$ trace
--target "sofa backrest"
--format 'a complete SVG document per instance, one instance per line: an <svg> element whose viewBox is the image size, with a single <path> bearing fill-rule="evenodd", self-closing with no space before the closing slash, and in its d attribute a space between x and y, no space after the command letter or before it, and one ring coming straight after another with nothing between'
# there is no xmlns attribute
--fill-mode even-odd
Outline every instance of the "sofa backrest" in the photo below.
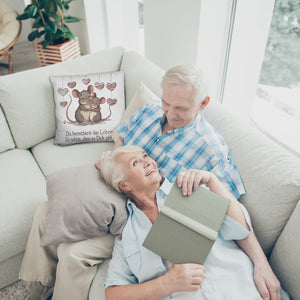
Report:
<svg viewBox="0 0 300 300"><path fill-rule="evenodd" d="M0 153L14 148L15 146L14 142L11 135L9 128L2 110L1 105L0 107L0 148Z"/></svg>
<svg viewBox="0 0 300 300"><path fill-rule="evenodd" d="M121 66L121 70L125 70L125 82L126 90L125 88L126 98L126 108L135 94L138 88L140 82L142 82L154 92L157 96L161 97L162 92L161 85L161 80L164 74L164 71L152 62L146 59L137 53L133 51L129 51L124 54Z"/></svg>
<svg viewBox="0 0 300 300"><path fill-rule="evenodd" d="M52 86L49 80L49 76L54 75L81 75L100 72L117 71L120 69L124 49L120 47L115 48L80 57L72 60L45 67L0 77L0 102L5 114L17 148L25 149L29 148L37 144L54 136L55 132L55 109Z"/></svg>
<svg viewBox="0 0 300 300"><path fill-rule="evenodd" d="M272 141L242 120L236 115L218 103L210 103L204 111L204 115L209 122L219 131L226 141L230 148L230 154L237 166L244 184L247 193L239 199L248 209L257 236L266 254L269 255L276 241L281 233L294 210L300 197L300 160L296 157L283 149Z"/></svg>

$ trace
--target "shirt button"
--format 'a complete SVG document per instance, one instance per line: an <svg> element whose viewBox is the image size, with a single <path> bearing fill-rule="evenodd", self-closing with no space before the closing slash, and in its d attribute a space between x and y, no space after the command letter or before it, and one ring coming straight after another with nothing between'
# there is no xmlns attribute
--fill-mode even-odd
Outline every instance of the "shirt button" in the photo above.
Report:
<svg viewBox="0 0 300 300"><path fill-rule="evenodd" d="M157 141L158 142L161 140L158 138Z"/></svg>

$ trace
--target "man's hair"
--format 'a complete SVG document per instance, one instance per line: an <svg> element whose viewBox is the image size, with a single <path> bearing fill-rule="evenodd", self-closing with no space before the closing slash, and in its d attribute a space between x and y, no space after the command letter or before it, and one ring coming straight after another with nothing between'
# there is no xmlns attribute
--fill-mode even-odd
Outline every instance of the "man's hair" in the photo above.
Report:
<svg viewBox="0 0 300 300"><path fill-rule="evenodd" d="M123 166L120 162L118 162L117 158L120 153L127 153L140 151L144 151L143 149L137 146L131 145L127 145L118 148L112 151L112 153L103 161L100 172L106 183L112 186L116 191L121 192L119 188L119 183L127 179L126 178L124 171Z"/></svg>
<svg viewBox="0 0 300 300"><path fill-rule="evenodd" d="M162 79L161 86L163 87L164 84L168 84L181 85L190 84L194 86L194 93L193 97L196 104L200 104L208 95L208 86L206 78L204 72L196 65L187 64L185 65L178 65L173 67L167 71Z"/></svg>

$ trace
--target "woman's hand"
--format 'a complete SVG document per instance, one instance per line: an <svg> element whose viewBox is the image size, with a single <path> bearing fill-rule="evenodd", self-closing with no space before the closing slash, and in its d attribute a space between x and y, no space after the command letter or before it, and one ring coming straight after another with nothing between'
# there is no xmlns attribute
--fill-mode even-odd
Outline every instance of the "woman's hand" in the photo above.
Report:
<svg viewBox="0 0 300 300"><path fill-rule="evenodd" d="M186 171L184 171L179 173L177 177L177 183L180 188L182 188L183 195L185 196L189 196L191 195L193 191L197 190L198 186L202 184L208 184L211 179L215 176L213 173L206 171L194 169L190 169Z"/></svg>
<svg viewBox="0 0 300 300"><path fill-rule="evenodd" d="M165 275L161 277L162 282L165 288L169 289L168 292L169 295L175 292L186 291L197 291L200 287L200 285L204 277L205 269L202 265L196 264L175 264Z"/></svg>
<svg viewBox="0 0 300 300"><path fill-rule="evenodd" d="M101 170L102 165L104 160L113 152L111 151L106 151L102 153L101 154L99 158L95 164L96 168L99 170Z"/></svg>

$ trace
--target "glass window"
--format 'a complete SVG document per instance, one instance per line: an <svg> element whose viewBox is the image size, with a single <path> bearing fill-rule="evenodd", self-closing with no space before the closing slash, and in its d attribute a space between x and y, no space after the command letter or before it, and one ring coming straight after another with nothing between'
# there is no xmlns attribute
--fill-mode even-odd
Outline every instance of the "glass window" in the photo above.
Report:
<svg viewBox="0 0 300 300"><path fill-rule="evenodd" d="M255 100L252 105L251 118L251 123L256 126L278 142L287 147L298 155L300 155L300 0L276 0L275 4L263 63L257 88Z"/></svg>

